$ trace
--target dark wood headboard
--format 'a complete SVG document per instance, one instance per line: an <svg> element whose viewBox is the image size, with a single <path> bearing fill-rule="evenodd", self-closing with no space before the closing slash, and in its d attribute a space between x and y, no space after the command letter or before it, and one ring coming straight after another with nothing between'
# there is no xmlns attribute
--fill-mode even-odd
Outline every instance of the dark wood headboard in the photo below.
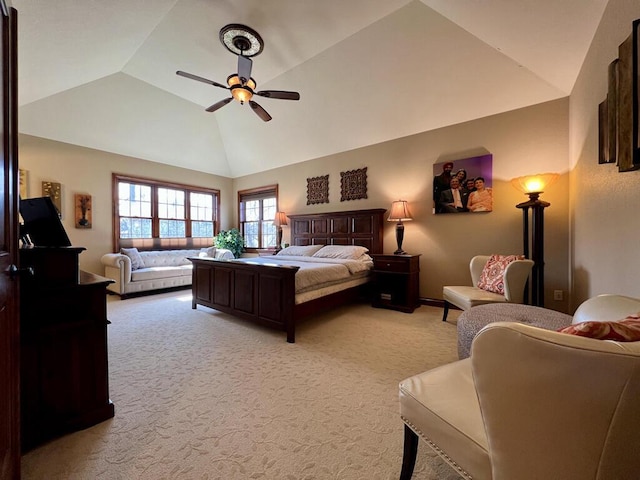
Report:
<svg viewBox="0 0 640 480"><path fill-rule="evenodd" d="M357 245L367 247L370 253L376 254L383 253L383 230L385 209L362 210L293 215L289 215L291 230L291 245Z"/></svg>

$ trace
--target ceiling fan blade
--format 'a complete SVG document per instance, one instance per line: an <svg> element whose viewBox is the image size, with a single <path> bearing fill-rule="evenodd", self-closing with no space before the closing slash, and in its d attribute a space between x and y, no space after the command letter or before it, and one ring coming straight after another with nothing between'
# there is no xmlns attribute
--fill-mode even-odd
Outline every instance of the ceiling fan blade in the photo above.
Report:
<svg viewBox="0 0 640 480"><path fill-rule="evenodd" d="M243 79L243 83L245 83L251 78L252 62L251 58L245 57L242 55L238 55L238 69L237 73L240 78Z"/></svg>
<svg viewBox="0 0 640 480"><path fill-rule="evenodd" d="M254 111L263 121L267 122L271 120L272 118L266 110L258 104L252 100L250 100L249 103L251 107Z"/></svg>
<svg viewBox="0 0 640 480"><path fill-rule="evenodd" d="M255 92L255 94L261 96L269 98L281 99L292 100L299 100L301 95L297 92L284 91L274 90L265 90L263 91Z"/></svg>
<svg viewBox="0 0 640 480"><path fill-rule="evenodd" d="M207 112L213 112L224 106L233 100L233 97L229 97L217 102L206 109Z"/></svg>
<svg viewBox="0 0 640 480"><path fill-rule="evenodd" d="M198 81L212 85L218 87L226 89L229 89L229 87L208 79L182 71L177 71L176 74L180 76Z"/></svg>

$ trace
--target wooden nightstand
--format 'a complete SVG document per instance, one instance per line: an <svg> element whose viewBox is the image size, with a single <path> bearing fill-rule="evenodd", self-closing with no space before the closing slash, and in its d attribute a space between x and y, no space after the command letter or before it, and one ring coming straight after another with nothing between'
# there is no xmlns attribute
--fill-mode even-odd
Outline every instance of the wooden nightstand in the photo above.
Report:
<svg viewBox="0 0 640 480"><path fill-rule="evenodd" d="M419 298L419 255L411 255L375 254L371 256L374 262L373 275L373 293L372 306L380 308L388 308L408 313L412 313L420 305Z"/></svg>

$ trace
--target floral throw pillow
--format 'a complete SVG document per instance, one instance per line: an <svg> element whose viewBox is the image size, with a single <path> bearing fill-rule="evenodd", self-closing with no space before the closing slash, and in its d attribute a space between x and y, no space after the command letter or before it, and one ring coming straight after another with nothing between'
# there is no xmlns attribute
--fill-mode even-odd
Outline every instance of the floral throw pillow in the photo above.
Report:
<svg viewBox="0 0 640 480"><path fill-rule="evenodd" d="M580 336L604 340L614 340L624 342L640 341L640 314L631 315L620 321L587 321L575 324L559 329L558 332Z"/></svg>
<svg viewBox="0 0 640 480"><path fill-rule="evenodd" d="M504 295L504 272L507 266L512 262L516 260L521 260L525 258L523 255L501 255L493 254L489 259L483 269L477 286L482 289L487 291Z"/></svg>

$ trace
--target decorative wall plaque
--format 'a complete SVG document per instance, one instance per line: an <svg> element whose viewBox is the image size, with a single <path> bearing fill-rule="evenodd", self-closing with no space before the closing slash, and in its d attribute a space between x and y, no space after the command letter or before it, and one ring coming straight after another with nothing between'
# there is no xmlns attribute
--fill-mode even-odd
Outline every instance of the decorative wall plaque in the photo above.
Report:
<svg viewBox="0 0 640 480"><path fill-rule="evenodd" d="M618 70L617 115L617 142L616 159L619 171L623 172L640 169L640 151L639 144L640 138L639 134L640 124L638 100L639 85L638 78L638 46L640 42L640 20L635 20L632 25L632 33L619 47Z"/></svg>
<svg viewBox="0 0 640 480"><path fill-rule="evenodd" d="M632 32L623 43L619 45L618 56L609 66L608 73L608 89L605 101L599 104L599 150L598 159L599 163L616 163L620 172L632 171L640 169L640 83L637 72L640 68L640 18L632 22Z"/></svg>
<svg viewBox="0 0 640 480"><path fill-rule="evenodd" d="M24 199L28 198L28 171L23 169L19 169L19 189L20 199Z"/></svg>
<svg viewBox="0 0 640 480"><path fill-rule="evenodd" d="M42 183L42 195L51 197L53 203L57 210L60 217L62 217L61 202L61 183L44 181Z"/></svg>
<svg viewBox="0 0 640 480"><path fill-rule="evenodd" d="M81 194L77 194L74 196L75 212L75 227L77 228L88 229L92 228L91 195Z"/></svg>
<svg viewBox="0 0 640 480"><path fill-rule="evenodd" d="M604 146L607 151L605 159L607 163L616 163L617 135L617 106L618 102L617 98L618 80L618 60L616 59L609 65L608 74L608 92L605 100L606 106L606 123L603 127L606 131L606 145Z"/></svg>
<svg viewBox="0 0 640 480"><path fill-rule="evenodd" d="M345 172L341 172L341 201L361 199L367 199L367 167L363 168L364 169L353 170Z"/></svg>
<svg viewBox="0 0 640 480"><path fill-rule="evenodd" d="M307 178L307 205L325 203L329 203L329 175L310 178Z"/></svg>

